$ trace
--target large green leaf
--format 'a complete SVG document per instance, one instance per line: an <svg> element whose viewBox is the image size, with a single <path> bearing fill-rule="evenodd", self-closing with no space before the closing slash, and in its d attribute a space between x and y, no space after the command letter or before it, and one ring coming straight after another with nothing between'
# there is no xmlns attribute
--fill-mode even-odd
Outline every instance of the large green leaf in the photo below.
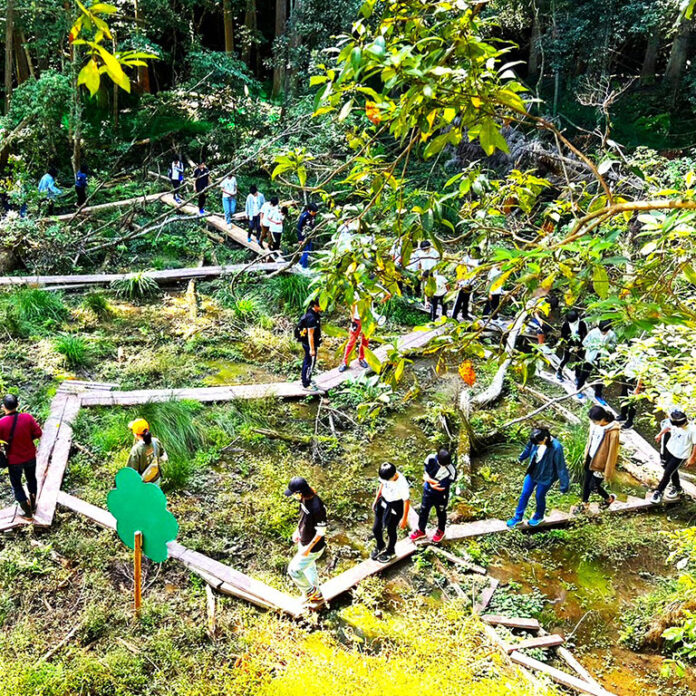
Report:
<svg viewBox="0 0 696 696"><path fill-rule="evenodd" d="M98 92L100 85L100 73L98 65L94 59L90 59L87 63L81 70L78 76L77 84L79 85L84 84L87 88L93 97Z"/></svg>

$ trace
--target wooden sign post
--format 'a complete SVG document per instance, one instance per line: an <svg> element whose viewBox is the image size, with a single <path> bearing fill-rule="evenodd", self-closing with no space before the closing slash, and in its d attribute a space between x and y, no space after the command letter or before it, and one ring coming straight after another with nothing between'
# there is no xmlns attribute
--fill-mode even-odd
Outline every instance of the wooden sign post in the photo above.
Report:
<svg viewBox="0 0 696 696"><path fill-rule="evenodd" d="M134 606L136 614L140 613L142 602L142 542L143 536L141 531L136 531L134 535Z"/></svg>

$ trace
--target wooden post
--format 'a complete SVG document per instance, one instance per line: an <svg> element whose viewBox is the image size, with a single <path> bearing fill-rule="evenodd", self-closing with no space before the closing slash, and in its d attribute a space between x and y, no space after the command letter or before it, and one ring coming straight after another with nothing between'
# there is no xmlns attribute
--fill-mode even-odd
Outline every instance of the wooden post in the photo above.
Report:
<svg viewBox="0 0 696 696"><path fill-rule="evenodd" d="M139 614L142 603L142 545L143 536L141 531L136 531L134 537L134 607L137 615Z"/></svg>

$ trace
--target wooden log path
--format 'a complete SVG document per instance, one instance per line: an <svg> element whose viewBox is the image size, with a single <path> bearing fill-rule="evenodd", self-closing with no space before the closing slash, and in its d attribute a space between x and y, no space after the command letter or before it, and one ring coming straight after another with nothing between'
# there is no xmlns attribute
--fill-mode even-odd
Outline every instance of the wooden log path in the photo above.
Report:
<svg viewBox="0 0 696 696"><path fill-rule="evenodd" d="M142 205L160 200L163 196L168 194L164 193L159 193L138 196L128 199L119 200L91 206L87 206L78 211L76 208L74 212L64 214L49 216L42 219L44 220L54 220L63 221L83 217L95 212L99 212L115 208Z"/></svg>
<svg viewBox="0 0 696 696"><path fill-rule="evenodd" d="M143 271L141 275L148 277L161 284L197 279L215 278L247 271L253 273L263 273L276 271L284 268L287 264L280 262L267 262L269 263L220 265L189 268ZM107 285L133 276L134 273L104 274L50 275L18 276L0 276L0 287L24 286L52 288L54 286L77 288L84 286Z"/></svg>

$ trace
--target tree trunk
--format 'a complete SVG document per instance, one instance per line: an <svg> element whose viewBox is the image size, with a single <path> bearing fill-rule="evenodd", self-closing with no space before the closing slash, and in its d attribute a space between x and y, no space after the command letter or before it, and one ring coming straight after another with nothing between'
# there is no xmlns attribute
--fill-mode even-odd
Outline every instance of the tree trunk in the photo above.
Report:
<svg viewBox="0 0 696 696"><path fill-rule="evenodd" d="M532 11L532 23L528 61L528 81L530 84L537 81L539 74L540 44L541 36L541 24L539 14L539 10L534 2L533 4Z"/></svg>
<svg viewBox="0 0 696 696"><path fill-rule="evenodd" d="M670 54L664 77L665 82L670 88L672 101L674 101L678 85L687 60L690 37L693 27L693 21L684 18L681 22L679 26L672 45Z"/></svg>
<svg viewBox="0 0 696 696"><path fill-rule="evenodd" d="M291 28L289 40L290 49L293 53L297 53L296 49L300 48L301 42L301 36L297 28L297 15L301 14L302 8L303 0L295 0L294 6L292 9L292 14L295 21L291 23ZM298 78L297 70L297 66L294 65L288 69L289 76L288 85L288 91L292 94L295 92Z"/></svg>
<svg viewBox="0 0 696 696"><path fill-rule="evenodd" d="M27 59L19 32L15 31L13 36L14 46L14 59L16 68L17 80L17 84L20 85L29 79L30 73Z"/></svg>
<svg viewBox="0 0 696 696"><path fill-rule="evenodd" d="M13 56L14 16L15 0L7 0L6 6L5 27L5 50L4 75L5 97L5 113L9 111L13 82Z"/></svg>
<svg viewBox="0 0 696 696"><path fill-rule="evenodd" d="M223 18L224 26L225 50L227 54L232 54L234 50L233 15L232 10L232 0L223 0Z"/></svg>
<svg viewBox="0 0 696 696"><path fill-rule="evenodd" d="M272 96L277 99L283 91L285 81L286 57L286 51L282 48L275 57L275 61L273 75L273 89ZM275 7L275 36L276 40L282 37L285 31L287 20L287 0L276 0Z"/></svg>
<svg viewBox="0 0 696 696"><path fill-rule="evenodd" d="M137 66L137 72L138 78L137 82L138 86L138 90L142 93L150 93L151 91L149 75L149 65L142 66ZM134 7L137 30L140 33L144 22L140 7L138 0L134 0Z"/></svg>
<svg viewBox="0 0 696 696"><path fill-rule="evenodd" d="M245 15L245 26L248 34L247 38L248 42L244 51L244 59L249 68L256 74L256 71L254 65L256 61L252 65L252 57L256 58L252 39L255 37L257 27L256 8L256 0L247 0L247 3Z"/></svg>
<svg viewBox="0 0 696 696"><path fill-rule="evenodd" d="M656 71L656 65L659 52L660 42L660 34L657 29L647 38L647 44L640 76L641 81L648 82L654 82Z"/></svg>

